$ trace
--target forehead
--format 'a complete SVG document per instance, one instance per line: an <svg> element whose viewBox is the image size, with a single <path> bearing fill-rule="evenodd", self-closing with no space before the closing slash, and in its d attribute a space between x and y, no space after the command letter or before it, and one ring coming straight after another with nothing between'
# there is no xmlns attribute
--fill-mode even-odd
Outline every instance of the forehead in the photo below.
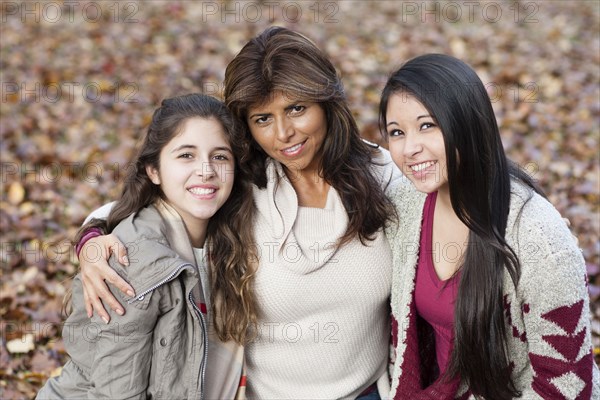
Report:
<svg viewBox="0 0 600 400"><path fill-rule="evenodd" d="M201 148L208 147L230 147L229 142L229 138L221 123L216 118L209 118L196 117L186 119L182 124L177 134L173 137L169 143L171 147L183 144L192 144Z"/></svg>
<svg viewBox="0 0 600 400"><path fill-rule="evenodd" d="M249 113L269 112L270 110L274 110L287 107L291 104L302 100L299 96L287 91L281 91L277 90L272 92L266 96L264 100L253 104L248 108Z"/></svg>
<svg viewBox="0 0 600 400"><path fill-rule="evenodd" d="M399 92L391 95L388 102L386 113L390 116L411 115L415 114L422 115L428 115L429 112L426 108L417 98L410 94L405 92Z"/></svg>

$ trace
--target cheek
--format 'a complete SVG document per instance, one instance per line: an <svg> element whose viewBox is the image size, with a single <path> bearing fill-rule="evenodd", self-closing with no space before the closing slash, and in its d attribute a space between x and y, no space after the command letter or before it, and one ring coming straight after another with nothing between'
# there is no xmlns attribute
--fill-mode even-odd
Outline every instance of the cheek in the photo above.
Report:
<svg viewBox="0 0 600 400"><path fill-rule="evenodd" d="M390 141L389 144L389 150L391 154L392 159L397 166L401 169L404 162L403 151L403 146L398 142L394 141Z"/></svg>
<svg viewBox="0 0 600 400"><path fill-rule="evenodd" d="M253 140L259 143L264 142L266 139L268 135L265 129L258 128L256 127L252 127L254 128L249 128L250 134Z"/></svg>

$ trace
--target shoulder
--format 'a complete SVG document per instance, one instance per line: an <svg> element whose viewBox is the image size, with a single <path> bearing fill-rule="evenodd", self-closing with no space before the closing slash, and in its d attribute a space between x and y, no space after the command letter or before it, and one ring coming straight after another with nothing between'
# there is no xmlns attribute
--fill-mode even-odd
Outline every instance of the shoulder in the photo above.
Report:
<svg viewBox="0 0 600 400"><path fill-rule="evenodd" d="M130 264L124 271L128 276L144 275L148 273L155 273L147 266L159 264L165 266L171 264L180 257L170 244L167 236L165 223L160 214L155 207L151 205L130 216L119 223L113 232L126 247ZM118 268L119 264L115 262L110 264Z"/></svg>
<svg viewBox="0 0 600 400"><path fill-rule="evenodd" d="M390 225L386 230L389 239L399 240L403 242L412 240L411 235L416 235L419 231L422 218L423 208L427 195L416 190L413 184L407 178L403 177L396 182L396 184L387 194L393 204L398 216L398 222Z"/></svg>
<svg viewBox="0 0 600 400"><path fill-rule="evenodd" d="M506 235L507 242L516 253L521 265L521 276L519 287L526 293L537 293L541 289L555 294L553 300L545 299L548 307L557 302L567 299L574 302L586 296L586 279L587 274L585 261L574 237L559 213L548 200L519 184L513 184L511 196L511 204Z"/></svg>
<svg viewBox="0 0 600 400"><path fill-rule="evenodd" d="M404 186L411 185L409 181L401 172L392 159L390 152L386 149L380 146L367 141L363 139L363 141L371 148L371 167L375 176L381 183L388 197L400 186Z"/></svg>
<svg viewBox="0 0 600 400"><path fill-rule="evenodd" d="M119 238L130 240L145 238L153 238L159 241L167 240L166 239L164 222L158 210L153 205L149 205L123 220L117 225L113 231Z"/></svg>
<svg viewBox="0 0 600 400"><path fill-rule="evenodd" d="M535 245L541 250L545 249L553 253L564 251L580 253L576 240L558 211L549 201L529 188L518 182L513 182L511 186L511 201L506 233L507 239L513 243L522 245L526 244Z"/></svg>

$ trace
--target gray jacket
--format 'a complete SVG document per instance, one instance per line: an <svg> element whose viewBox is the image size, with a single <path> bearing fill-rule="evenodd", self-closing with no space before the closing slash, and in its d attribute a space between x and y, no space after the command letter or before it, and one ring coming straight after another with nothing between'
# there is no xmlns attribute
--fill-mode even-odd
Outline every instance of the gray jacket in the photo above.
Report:
<svg viewBox="0 0 600 400"><path fill-rule="evenodd" d="M63 341L71 359L63 368L61 375L48 381L38 394L37 399L57 398L74 399L90 398L131 399L159 398L172 399L202 399L206 364L207 332L205 317L196 304L204 301L193 251L182 221L175 211L164 202L160 201L123 220L113 231L127 247L130 266L122 267L113 256L109 261L110 265L133 286L136 292L136 298L129 298L110 285L111 291L125 307L125 315L121 316L109 310L111 317L110 323L106 324L96 315L90 320L87 316L83 301L82 283L78 274L73 283L73 310L63 327Z"/></svg>

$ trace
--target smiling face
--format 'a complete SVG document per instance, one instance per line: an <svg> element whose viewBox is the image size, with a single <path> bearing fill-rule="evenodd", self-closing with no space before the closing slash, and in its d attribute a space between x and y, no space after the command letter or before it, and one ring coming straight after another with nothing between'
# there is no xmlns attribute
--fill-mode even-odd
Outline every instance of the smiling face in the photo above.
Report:
<svg viewBox="0 0 600 400"><path fill-rule="evenodd" d="M151 166L146 167L147 173L153 183L159 185L166 200L180 215L185 223L193 242L203 242L208 221L226 201L230 194L233 186L235 165L233 154L222 125L214 119L198 118L190 118L183 123L181 131L163 147L160 153L160 165L159 170ZM194 243L196 247L203 243Z"/></svg>
<svg viewBox="0 0 600 400"><path fill-rule="evenodd" d="M271 100L261 105L250 107L248 113L247 122L253 137L267 155L281 163L285 168L288 174L296 174L317 173L320 157L320 150L327 133L327 123L324 111L320 105L313 102L295 101L285 96L280 92L275 92Z"/></svg>
<svg viewBox="0 0 600 400"><path fill-rule="evenodd" d="M414 184L417 190L426 193L448 190L448 184L444 138L441 130L427 109L417 100L412 96L401 93L396 93L390 96L386 113L386 130L389 141L389 147L393 160L401 170Z"/></svg>

